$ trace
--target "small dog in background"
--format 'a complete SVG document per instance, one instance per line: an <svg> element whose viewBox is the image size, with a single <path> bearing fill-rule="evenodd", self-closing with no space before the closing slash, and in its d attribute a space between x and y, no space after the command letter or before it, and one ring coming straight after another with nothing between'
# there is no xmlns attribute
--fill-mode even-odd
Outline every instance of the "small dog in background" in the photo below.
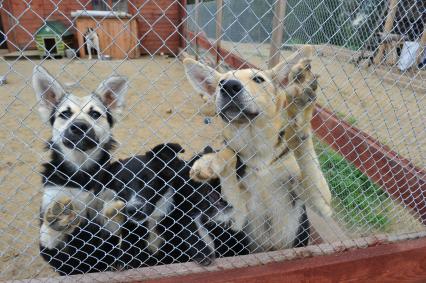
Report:
<svg viewBox="0 0 426 283"><path fill-rule="evenodd" d="M92 58L92 49L95 49L97 54L97 58L100 59L101 57L100 47L99 42L99 37L95 30L92 28L88 28L88 29L84 35L85 43L87 48L88 56L89 56L88 59L91 60Z"/></svg>

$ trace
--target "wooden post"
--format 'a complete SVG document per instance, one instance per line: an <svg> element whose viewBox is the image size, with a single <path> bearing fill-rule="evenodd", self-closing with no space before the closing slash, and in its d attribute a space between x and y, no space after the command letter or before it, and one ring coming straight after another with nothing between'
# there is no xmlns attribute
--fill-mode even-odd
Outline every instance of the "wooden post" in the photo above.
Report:
<svg viewBox="0 0 426 283"><path fill-rule="evenodd" d="M181 0L180 2L179 15L180 13L181 24L178 29L178 31L180 34L180 44L183 50L186 50L187 48L188 42L186 37L187 31L187 11L186 13L187 5L187 0Z"/></svg>
<svg viewBox="0 0 426 283"><path fill-rule="evenodd" d="M199 58L199 54L198 37L198 33L200 32L199 25L199 8L200 2L199 0L195 0L195 12L194 19L196 27L195 33L196 31L195 42L195 58L198 62Z"/></svg>
<svg viewBox="0 0 426 283"><path fill-rule="evenodd" d="M384 28L384 34L389 34L392 30L395 17L397 10L398 4L398 0L389 0L389 11L386 20ZM374 64L378 65L382 61L386 46L386 43L382 43L379 47L376 55L374 59Z"/></svg>
<svg viewBox="0 0 426 283"><path fill-rule="evenodd" d="M222 28L223 12L223 0L216 0L217 11L216 16L216 69L217 69L221 60L220 52L219 51L221 47Z"/></svg>
<svg viewBox="0 0 426 283"><path fill-rule="evenodd" d="M422 35L422 36L419 42L420 44L419 50L417 54L417 64L420 64L424 54L426 46L426 26L425 24L424 29Z"/></svg>
<svg viewBox="0 0 426 283"><path fill-rule="evenodd" d="M280 60L280 48L283 40L284 24L284 20L286 9L286 0L278 0L275 5L275 9L273 18L272 29L273 27L271 42L270 47L270 51L268 67L271 68L278 64Z"/></svg>

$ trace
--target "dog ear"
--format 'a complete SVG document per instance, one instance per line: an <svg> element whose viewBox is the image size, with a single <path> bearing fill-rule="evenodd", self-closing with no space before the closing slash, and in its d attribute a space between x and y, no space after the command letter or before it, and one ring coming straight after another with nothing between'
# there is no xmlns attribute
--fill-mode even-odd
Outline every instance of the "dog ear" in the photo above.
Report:
<svg viewBox="0 0 426 283"><path fill-rule="evenodd" d="M180 144L174 143L167 143L165 144L160 144L156 146L150 151L146 154L152 165L152 166L156 167L157 172L160 176L166 180L168 180L172 178L182 170L186 165L185 161L179 158L178 155L179 153L183 153L184 151Z"/></svg>
<svg viewBox="0 0 426 283"><path fill-rule="evenodd" d="M95 92L105 106L114 116L121 114L124 107L124 96L128 89L128 81L126 77L116 76L112 76L102 82L98 87Z"/></svg>
<svg viewBox="0 0 426 283"><path fill-rule="evenodd" d="M314 51L313 47L309 45L305 45L293 54L288 58L271 69L267 71L270 75L275 83L283 87L287 86L289 82L289 75L291 70L293 66L297 64L300 60L305 59L312 57Z"/></svg>
<svg viewBox="0 0 426 283"><path fill-rule="evenodd" d="M190 58L185 58L183 61L184 66L186 75L188 80L195 90L201 93L209 95L213 95L218 85L218 82L220 77L220 73L206 65L203 64Z"/></svg>
<svg viewBox="0 0 426 283"><path fill-rule="evenodd" d="M32 82L33 88L36 94L37 99L39 106L39 113L42 118L43 122L49 121L51 115L54 109L61 101L66 93L63 87L47 70L40 66L36 66L33 70Z"/></svg>
<svg viewBox="0 0 426 283"><path fill-rule="evenodd" d="M166 162L171 160L176 157L179 153L181 153L185 152L185 151L180 144L174 143L168 143L164 144L160 144L154 147L150 152L152 156Z"/></svg>

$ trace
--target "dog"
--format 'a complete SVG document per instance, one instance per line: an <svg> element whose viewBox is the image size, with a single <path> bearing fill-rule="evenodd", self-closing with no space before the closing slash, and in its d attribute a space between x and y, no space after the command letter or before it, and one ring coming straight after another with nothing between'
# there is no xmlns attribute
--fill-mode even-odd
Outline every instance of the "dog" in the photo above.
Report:
<svg viewBox="0 0 426 283"><path fill-rule="evenodd" d="M67 275L110 270L115 260L114 248L118 243L121 224L124 220L124 216L118 212L124 208L124 202L116 200L113 191L102 190L99 183L110 163L110 153L115 144L112 134L112 127L123 106L123 97L128 87L127 78L114 76L103 81L91 96L79 97L65 91L64 87L44 68L38 66L33 69L32 83L36 94L39 113L44 123L49 123L52 129L52 138L48 144L51 155L49 162L43 164L42 176L43 180L43 194L40 212L40 253L44 259L62 275Z"/></svg>
<svg viewBox="0 0 426 283"><path fill-rule="evenodd" d="M243 234L230 231L227 227L211 224L209 219L226 207L225 203L219 199L220 195L215 191L220 183L217 178L208 184L195 182L189 178L189 172L192 164L201 154L194 157L188 162L181 159L176 155L184 150L177 144L158 145L145 154L118 161L111 162L110 152L115 144L111 131L116 119L123 107L123 96L127 89L127 81L120 77L112 77L103 82L92 95L80 98L66 92L62 86L43 67L35 67L33 74L33 83L43 121L51 123L53 136L49 145L52 159L44 165L43 176L44 191L41 209L40 252L44 259L62 275L68 275L119 269L124 269L180 262L195 261L202 265L210 265L216 256L229 256L248 253ZM207 149L202 154L212 152Z"/></svg>
<svg viewBox="0 0 426 283"><path fill-rule="evenodd" d="M88 29L84 35L84 37L87 49L88 55L89 56L88 59L91 60L92 58L92 49L95 49L97 53L97 58L100 59L101 57L100 47L98 34L96 32L93 28L88 28Z"/></svg>
<svg viewBox="0 0 426 283"><path fill-rule="evenodd" d="M189 162L179 158L178 154L184 151L180 144L169 143L158 145L143 155L128 158L111 164L109 171L110 179L103 181L105 187L115 191L117 196L126 204L123 211L128 220L123 226L120 248L123 254L119 259L124 269L135 268L163 264L179 263L193 261L205 266L211 264L216 256L228 256L248 253L244 243L244 235L227 231L226 227L210 225L209 220L227 206L219 199L220 195L215 192L215 185L219 185L219 179L214 180L208 184L195 182L188 177L192 163L201 155L194 156Z"/></svg>
<svg viewBox="0 0 426 283"><path fill-rule="evenodd" d="M322 216L327 217L331 215L330 201L331 195L326 181L319 167L318 159L313 147L310 123L317 85L317 78L312 72L309 57L312 53L312 47L307 46L270 70L245 69L221 73L188 57L183 61L187 78L196 91L215 97L217 111L223 122L223 132L224 146L219 152L204 155L192 165L190 175L194 180L204 182L219 177L222 189L222 195L232 208L225 217L214 219L218 222L229 223L234 231L244 231L251 240L250 247L251 252L267 251L307 245L309 240L309 223L305 206L307 204ZM235 170L238 161L242 164L238 176ZM284 92L281 88L289 85ZM287 105L287 111L281 110Z"/></svg>

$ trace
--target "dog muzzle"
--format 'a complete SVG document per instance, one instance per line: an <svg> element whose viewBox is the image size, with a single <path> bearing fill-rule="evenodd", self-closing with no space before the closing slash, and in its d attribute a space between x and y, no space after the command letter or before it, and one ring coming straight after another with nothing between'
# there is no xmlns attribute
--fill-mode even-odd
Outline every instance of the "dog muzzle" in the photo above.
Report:
<svg viewBox="0 0 426 283"><path fill-rule="evenodd" d="M86 151L92 149L98 145L98 140L97 140L95 132L91 126L85 122L75 121L67 129L63 137L63 144L68 148L73 149L77 149L82 151Z"/></svg>
<svg viewBox="0 0 426 283"><path fill-rule="evenodd" d="M239 81L235 80L223 80L219 82L220 92L217 98L217 111L222 119L229 123L237 122L235 123L245 123L249 122L257 117L259 113L258 112L254 112L248 109L247 106L249 102L244 91L244 87Z"/></svg>

